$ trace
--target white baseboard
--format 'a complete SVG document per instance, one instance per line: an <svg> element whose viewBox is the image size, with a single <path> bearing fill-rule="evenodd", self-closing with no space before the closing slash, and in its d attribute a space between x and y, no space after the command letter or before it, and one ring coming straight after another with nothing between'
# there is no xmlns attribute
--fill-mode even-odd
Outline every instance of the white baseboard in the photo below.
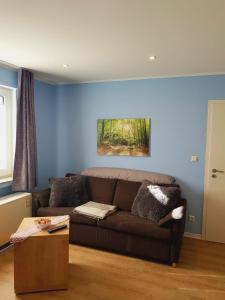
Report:
<svg viewBox="0 0 225 300"><path fill-rule="evenodd" d="M187 237L197 239L202 239L202 234L191 233L189 232L184 232L184 236Z"/></svg>

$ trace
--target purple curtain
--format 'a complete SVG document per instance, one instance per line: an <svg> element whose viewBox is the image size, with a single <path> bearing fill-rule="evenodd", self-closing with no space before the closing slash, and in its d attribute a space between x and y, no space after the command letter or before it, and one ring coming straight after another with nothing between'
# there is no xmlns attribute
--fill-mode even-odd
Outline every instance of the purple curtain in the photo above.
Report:
<svg viewBox="0 0 225 300"><path fill-rule="evenodd" d="M16 145L14 165L13 179L12 188L13 191L28 191L34 188L37 184L37 162L36 139L35 121L34 102L34 89L33 74L29 71L25 69L20 69L18 75L17 105L17 118L16 141Z"/></svg>

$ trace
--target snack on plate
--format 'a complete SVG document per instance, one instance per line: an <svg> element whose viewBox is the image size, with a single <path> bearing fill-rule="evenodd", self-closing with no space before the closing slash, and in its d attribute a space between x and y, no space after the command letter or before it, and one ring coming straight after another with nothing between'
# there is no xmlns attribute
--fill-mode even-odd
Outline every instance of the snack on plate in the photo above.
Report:
<svg viewBox="0 0 225 300"><path fill-rule="evenodd" d="M44 229L50 226L51 224L51 219L49 218L41 218L37 219L33 222L35 222L35 224L39 227L37 228Z"/></svg>

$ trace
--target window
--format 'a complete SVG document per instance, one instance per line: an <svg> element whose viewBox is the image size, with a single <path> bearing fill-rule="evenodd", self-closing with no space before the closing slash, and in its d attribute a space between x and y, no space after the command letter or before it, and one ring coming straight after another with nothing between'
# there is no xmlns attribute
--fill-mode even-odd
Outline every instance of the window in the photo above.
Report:
<svg viewBox="0 0 225 300"><path fill-rule="evenodd" d="M16 114L16 109L15 90L3 87L0 86L0 179L6 178L8 177L12 177L14 157L15 141Z"/></svg>

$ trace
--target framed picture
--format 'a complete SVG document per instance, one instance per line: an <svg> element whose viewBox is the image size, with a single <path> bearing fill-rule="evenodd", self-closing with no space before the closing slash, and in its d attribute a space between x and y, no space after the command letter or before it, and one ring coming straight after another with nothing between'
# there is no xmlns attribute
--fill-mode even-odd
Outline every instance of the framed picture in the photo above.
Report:
<svg viewBox="0 0 225 300"><path fill-rule="evenodd" d="M97 119L97 152L99 155L138 156L150 156L150 119L142 118L134 118L130 119Z"/></svg>

